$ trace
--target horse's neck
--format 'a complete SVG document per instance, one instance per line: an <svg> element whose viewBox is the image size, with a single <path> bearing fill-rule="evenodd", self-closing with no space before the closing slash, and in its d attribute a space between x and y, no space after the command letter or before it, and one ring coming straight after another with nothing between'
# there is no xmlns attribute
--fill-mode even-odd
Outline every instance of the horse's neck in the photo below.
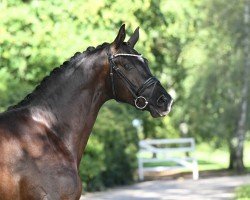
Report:
<svg viewBox="0 0 250 200"><path fill-rule="evenodd" d="M55 91L49 91L49 95L46 101L42 101L31 108L32 116L36 121L39 121L49 127L56 135L62 139L65 145L72 154L78 166L79 165L82 154L97 116L99 110L104 102L108 100L105 83L106 81L101 79L100 77L105 78L106 76L104 68L99 63L94 61L82 67L78 67L78 70L73 73L68 79L63 82L53 84L58 84L58 87L53 87ZM83 62L83 64L89 62Z"/></svg>

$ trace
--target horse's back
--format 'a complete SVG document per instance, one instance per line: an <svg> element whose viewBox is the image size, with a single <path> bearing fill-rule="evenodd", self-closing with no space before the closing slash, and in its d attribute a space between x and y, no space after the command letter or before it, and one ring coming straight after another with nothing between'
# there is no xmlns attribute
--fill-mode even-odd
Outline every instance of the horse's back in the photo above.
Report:
<svg viewBox="0 0 250 200"><path fill-rule="evenodd" d="M80 181L77 172L67 152L61 151L61 147L57 145L58 141L54 143L54 139L49 136L51 133L42 125L33 121L29 116L26 111L22 112L12 112L0 115L0 196L0 200L24 200L57 199L78 199L80 189L79 187ZM65 193L65 196L60 195Z"/></svg>

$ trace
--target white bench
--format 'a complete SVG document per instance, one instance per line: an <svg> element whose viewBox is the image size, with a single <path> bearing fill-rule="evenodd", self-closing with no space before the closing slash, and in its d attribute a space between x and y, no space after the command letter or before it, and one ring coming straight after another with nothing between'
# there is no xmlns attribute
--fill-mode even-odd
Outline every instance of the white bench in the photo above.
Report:
<svg viewBox="0 0 250 200"><path fill-rule="evenodd" d="M180 168L184 168L191 169L193 173L193 179L196 180L199 178L199 174L197 161L194 157L190 157L186 155L187 153L195 150L195 142L193 138L181 138L177 139L154 139L142 140L139 142L138 165L139 180L144 180L144 172L149 171L162 171ZM163 166L149 167L145 166L145 163L159 163L161 162L171 162L172 166ZM174 167L173 164L177 164Z"/></svg>

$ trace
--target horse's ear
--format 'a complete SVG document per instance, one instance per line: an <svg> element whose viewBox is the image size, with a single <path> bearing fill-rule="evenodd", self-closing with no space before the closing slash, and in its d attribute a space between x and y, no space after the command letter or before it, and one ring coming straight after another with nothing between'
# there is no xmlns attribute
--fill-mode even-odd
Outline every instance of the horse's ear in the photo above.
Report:
<svg viewBox="0 0 250 200"><path fill-rule="evenodd" d="M134 47L137 42L139 38L139 27L137 27L134 32L133 34L128 41L128 45L132 47L133 49Z"/></svg>
<svg viewBox="0 0 250 200"><path fill-rule="evenodd" d="M124 41L126 36L125 25L124 23L120 28L118 34L112 44L113 45L115 49L119 48L119 47Z"/></svg>

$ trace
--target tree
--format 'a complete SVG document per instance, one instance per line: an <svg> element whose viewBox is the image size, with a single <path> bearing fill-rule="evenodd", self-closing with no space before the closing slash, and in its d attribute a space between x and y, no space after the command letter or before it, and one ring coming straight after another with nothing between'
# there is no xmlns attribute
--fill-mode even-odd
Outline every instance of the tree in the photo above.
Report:
<svg viewBox="0 0 250 200"><path fill-rule="evenodd" d="M245 32L243 41L244 41L243 45L244 49L244 60L243 79L243 83L241 91L241 101L239 105L239 113L237 121L237 125L235 129L235 134L230 144L230 161L229 168L231 169L235 169L240 172L244 171L243 155L245 136L246 138L247 124L247 114L248 108L247 110L249 99L248 101L249 91L249 84L250 58L250 38L249 40L250 34L250 28L249 30L250 24L250 10L249 12L250 6L250 2L249 0L245 0L244 7L244 28Z"/></svg>
<svg viewBox="0 0 250 200"><path fill-rule="evenodd" d="M201 28L204 33L201 38L205 36L207 41L205 48L206 57L205 61L200 69L203 72L196 80L189 95L189 99L186 110L192 108L189 117L189 123L192 124L192 132L198 132L202 141L214 141L215 146L227 146L230 153L229 168L241 171L244 169L243 160L243 147L246 131L249 130L249 125L245 122L248 120L247 111L247 105L249 101L247 93L248 81L249 77L244 60L247 56L244 56L244 44L249 42L244 42L249 36L245 35L243 17L241 13L244 9L244 1L220 1L214 0L204 3L207 7L207 15Z"/></svg>

